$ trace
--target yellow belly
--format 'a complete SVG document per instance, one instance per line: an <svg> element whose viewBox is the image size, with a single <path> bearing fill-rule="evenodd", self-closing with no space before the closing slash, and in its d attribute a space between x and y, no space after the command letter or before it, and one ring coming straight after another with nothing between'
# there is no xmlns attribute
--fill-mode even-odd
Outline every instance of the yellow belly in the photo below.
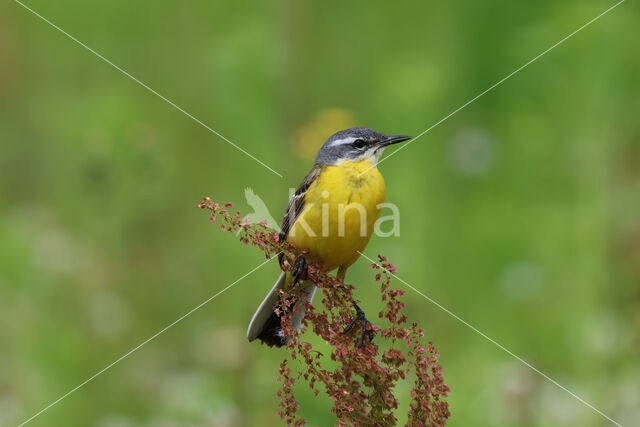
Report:
<svg viewBox="0 0 640 427"><path fill-rule="evenodd" d="M372 233L374 224L379 215L378 205L385 200L385 185L382 175L369 160L358 162L345 162L336 166L327 166L307 191L305 197L305 207L291 229L287 239L301 248L309 251L308 261L321 263L325 270L330 271L340 266L347 267L354 263L359 256L358 252L364 250Z"/></svg>

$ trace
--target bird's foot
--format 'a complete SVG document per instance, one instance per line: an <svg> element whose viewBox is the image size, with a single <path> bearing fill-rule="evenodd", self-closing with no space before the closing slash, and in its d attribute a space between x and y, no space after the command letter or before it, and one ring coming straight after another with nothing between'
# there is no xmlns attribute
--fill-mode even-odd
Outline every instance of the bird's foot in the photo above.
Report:
<svg viewBox="0 0 640 427"><path fill-rule="evenodd" d="M308 264L303 256L299 256L295 262L294 268L292 272L293 280L294 285L298 286L302 285L303 281L308 278Z"/></svg>
<svg viewBox="0 0 640 427"><path fill-rule="evenodd" d="M360 336L357 343L357 348L363 348L365 336L369 339L370 343L376 335L371 323L367 319L364 312L360 308L357 304L354 303L354 307L356 311L356 314L349 324L344 328L343 333L347 333L353 329L360 322Z"/></svg>

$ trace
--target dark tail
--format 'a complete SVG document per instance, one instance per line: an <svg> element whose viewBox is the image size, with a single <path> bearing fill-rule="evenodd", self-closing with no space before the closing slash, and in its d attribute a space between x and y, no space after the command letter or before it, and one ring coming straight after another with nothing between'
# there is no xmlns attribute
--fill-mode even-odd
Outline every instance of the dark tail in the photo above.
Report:
<svg viewBox="0 0 640 427"><path fill-rule="evenodd" d="M269 293L264 299L253 316L247 331L247 337L250 342L257 339L270 346L281 347L287 344L289 338L284 333L281 327L280 318L273 310L276 303L280 297L279 290L285 286L287 274L283 272L278 279ZM292 320L293 326L299 331L301 327L305 309L304 301L298 301L294 304L290 305L294 309ZM300 295L304 295L303 300L311 302L316 290L316 286L309 282L305 282L301 287L302 291Z"/></svg>
<svg viewBox="0 0 640 427"><path fill-rule="evenodd" d="M276 303L280 297L279 290L285 287L286 273L282 272L274 285L267 295L263 300L253 316L247 330L247 337L250 342L258 338L263 342L267 342L270 345L282 346L285 342L280 338L280 344L277 345L277 333L282 332L280 326L280 319L273 310ZM270 341L265 338L269 336L273 337Z"/></svg>
<svg viewBox="0 0 640 427"><path fill-rule="evenodd" d="M260 341L267 345L271 347L281 347L285 345L287 340L283 331L281 327L281 318L274 312L272 312L269 318L265 322L263 328L257 337Z"/></svg>

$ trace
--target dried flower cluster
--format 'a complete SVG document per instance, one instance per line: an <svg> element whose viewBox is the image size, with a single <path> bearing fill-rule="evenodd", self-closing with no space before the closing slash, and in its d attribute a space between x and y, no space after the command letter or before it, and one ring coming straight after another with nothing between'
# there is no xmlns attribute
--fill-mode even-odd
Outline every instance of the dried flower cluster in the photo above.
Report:
<svg viewBox="0 0 640 427"><path fill-rule="evenodd" d="M327 369L326 357L308 342L303 341L292 326L290 305L297 289L288 294L284 292L275 309L277 313L282 313L282 328L294 338L287 346L290 357L304 362L299 372L292 372L287 358L280 365L281 390L277 393L280 400L280 417L289 425L303 425L307 422L298 415L299 405L294 396L295 383L303 379L316 395L323 392L333 401L332 411L338 420L337 426L362 425L391 426L399 422L395 414L400 402L393 391L399 381L414 378L407 418L407 426L444 426L450 415L446 398L450 389L444 382L437 352L430 342L425 348L421 343L425 333L414 323L408 325L403 309L405 305L400 299L405 291L390 288L390 273L395 273L396 267L380 255L379 262L372 264L384 307L379 313L379 317L386 325L383 329L367 324L367 336L379 335L375 342L367 339L361 349L356 346L362 328L356 327L345 334L344 329L353 317L353 286L337 280L314 266L309 266L308 278L318 286L322 295L322 310L316 310L308 303L304 324L331 346L330 356L332 369ZM284 268L290 268L301 252L291 244L279 241L276 232L267 228L264 224L251 224L243 220L239 212L230 213L231 204L221 205L206 198L198 206L210 210L212 224L220 218L223 231L239 232L241 242L259 247L269 258L281 253Z"/></svg>

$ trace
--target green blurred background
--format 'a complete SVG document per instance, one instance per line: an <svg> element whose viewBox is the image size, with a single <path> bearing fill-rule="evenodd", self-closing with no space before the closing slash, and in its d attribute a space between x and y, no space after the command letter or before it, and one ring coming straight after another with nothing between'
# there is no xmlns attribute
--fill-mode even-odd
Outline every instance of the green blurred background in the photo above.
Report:
<svg viewBox="0 0 640 427"><path fill-rule="evenodd" d="M250 2L104 2L31 0L25 3L284 175L280 179L11 0L0 7L0 425L17 425L260 263L263 255L210 225L195 203L204 196L235 203L245 213L244 189L251 186L279 219L289 192L310 168L315 151L332 132L355 124L414 136L613 4L609 1L578 1L316 2L302 1ZM401 208L401 236L372 239L367 255L384 253L399 266L398 275L625 426L640 425L640 83L639 6L629 0L381 165L388 187L388 199ZM244 331L255 307L278 274L274 262L256 272L35 419L33 426L277 426L276 371L286 352L246 342ZM451 426L610 426L605 419L418 295L407 292L408 315L423 326L440 351L450 394ZM329 400L300 390L301 413L314 427L333 424ZM358 262L348 276L370 313L380 309L367 261Z"/></svg>

